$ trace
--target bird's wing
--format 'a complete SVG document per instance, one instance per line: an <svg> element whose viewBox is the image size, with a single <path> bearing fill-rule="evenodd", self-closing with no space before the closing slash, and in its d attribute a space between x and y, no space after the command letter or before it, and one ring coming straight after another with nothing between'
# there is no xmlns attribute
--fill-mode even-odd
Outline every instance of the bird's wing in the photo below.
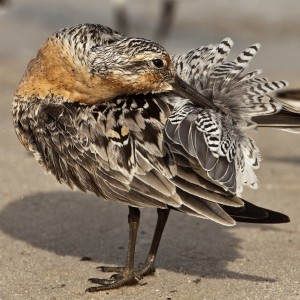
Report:
<svg viewBox="0 0 300 300"><path fill-rule="evenodd" d="M195 170L195 172L225 189L234 194L236 193L236 177L235 158L237 147L235 140L230 140L230 135L227 139L221 140L222 134L220 121L215 118L215 114L209 111L204 111L196 107L187 101L184 106L176 106L167 122L165 130L166 141L172 150L176 155L179 164L187 165ZM224 143L222 149L222 155L219 154L219 143ZM186 163L181 163L183 158Z"/></svg>
<svg viewBox="0 0 300 300"><path fill-rule="evenodd" d="M38 118L35 123L28 125L33 128L26 131L30 132L29 142L31 150L48 171L54 174L59 181L67 184L71 187L75 186L84 191L91 191L104 199L117 200L133 206L171 207L195 216L207 218L226 225L234 225L234 221L219 205L238 207L244 205L241 200L205 178L200 171L196 173L190 168L177 163L178 157L164 140L164 129L169 113L169 106L157 96L147 95L146 96L124 97L104 105L100 104L91 106L66 102L56 102L44 100L42 104L34 106L34 101L30 103L32 111Z"/></svg>
<svg viewBox="0 0 300 300"><path fill-rule="evenodd" d="M67 184L71 187L75 186L84 191L91 191L105 199L118 200L134 206L149 206L166 207L166 205L176 205L176 199L170 198L170 193L174 193L174 186L164 179L171 166L165 162L162 147L162 132L159 121L154 120L154 125L149 126L146 120L150 120L150 116L142 115L138 108L131 110L124 107L131 104L123 98L107 105L95 105L91 106L66 102L55 103L46 100L38 107L38 127L32 133L31 147L36 147L33 152L37 153L37 157L47 170L54 174L59 181ZM140 135L144 135L143 131L147 131L147 137L142 145L138 145L136 138ZM158 106L156 113L163 115ZM131 114L130 121L127 122L128 117L127 113ZM142 182L147 181L148 187ZM147 180L143 179L146 174Z"/></svg>

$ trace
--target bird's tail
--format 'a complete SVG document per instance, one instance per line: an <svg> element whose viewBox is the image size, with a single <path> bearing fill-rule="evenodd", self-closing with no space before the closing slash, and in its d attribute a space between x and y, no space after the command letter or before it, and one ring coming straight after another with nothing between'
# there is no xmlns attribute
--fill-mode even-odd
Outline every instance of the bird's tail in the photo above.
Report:
<svg viewBox="0 0 300 300"><path fill-rule="evenodd" d="M240 222L252 223L271 224L275 224L291 222L290 221L289 217L281 213L257 206L247 201L243 200L245 206L241 207L233 207L225 206L227 207L222 207L224 211L232 217L235 221Z"/></svg>

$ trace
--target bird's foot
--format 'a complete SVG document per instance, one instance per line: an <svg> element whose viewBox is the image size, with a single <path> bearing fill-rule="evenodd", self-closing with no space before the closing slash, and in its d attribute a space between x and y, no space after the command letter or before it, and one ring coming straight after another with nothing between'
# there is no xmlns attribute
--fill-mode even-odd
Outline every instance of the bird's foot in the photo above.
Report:
<svg viewBox="0 0 300 300"><path fill-rule="evenodd" d="M86 289L86 292L96 292L105 290L118 288L122 286L129 285L133 285L137 284L141 277L137 272L132 271L125 267L116 267L105 266L101 266L96 268L99 269L103 272L116 272L116 274L114 274L108 279L91 278L88 280L92 283L100 285L98 286L90 287Z"/></svg>
<svg viewBox="0 0 300 300"><path fill-rule="evenodd" d="M117 273L111 276L110 279L91 278L88 280L92 283L100 285L87 288L85 292L95 292L112 289L118 288L122 286L129 285L134 285L138 283L139 278L137 278L135 274L131 272L132 273L128 273L124 272L125 273Z"/></svg>
<svg viewBox="0 0 300 300"><path fill-rule="evenodd" d="M153 274L155 272L155 268L152 266L144 265L141 269L136 269L132 272L125 267L105 266L100 266L96 268L104 272L117 272L108 279L90 278L89 281L95 284L99 284L99 286L90 287L86 289L86 292L96 292L105 290L118 288L122 286L129 285L134 285L138 283L138 281L142 279L142 277Z"/></svg>

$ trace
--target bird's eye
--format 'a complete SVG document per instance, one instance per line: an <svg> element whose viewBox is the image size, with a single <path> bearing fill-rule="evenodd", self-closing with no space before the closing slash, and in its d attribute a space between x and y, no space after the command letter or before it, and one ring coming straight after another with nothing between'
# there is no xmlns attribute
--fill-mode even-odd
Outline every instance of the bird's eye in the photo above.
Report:
<svg viewBox="0 0 300 300"><path fill-rule="evenodd" d="M164 65L164 64L163 60L159 59L153 59L152 62L154 66L158 68L162 68Z"/></svg>

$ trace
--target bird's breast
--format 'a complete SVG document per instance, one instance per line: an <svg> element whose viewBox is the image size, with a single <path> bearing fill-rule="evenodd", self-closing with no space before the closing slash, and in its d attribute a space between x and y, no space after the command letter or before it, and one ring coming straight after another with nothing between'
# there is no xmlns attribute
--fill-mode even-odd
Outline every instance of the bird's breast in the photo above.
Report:
<svg viewBox="0 0 300 300"><path fill-rule="evenodd" d="M116 81L98 76L93 75L85 64L81 64L73 57L71 52L66 49L61 45L51 40L49 40L43 44L35 58L31 60L25 73L22 78L15 95L20 98L27 100L35 98L45 99L52 95L56 98L61 98L70 101L91 104L106 102L114 98L118 95L116 91L120 88Z"/></svg>

